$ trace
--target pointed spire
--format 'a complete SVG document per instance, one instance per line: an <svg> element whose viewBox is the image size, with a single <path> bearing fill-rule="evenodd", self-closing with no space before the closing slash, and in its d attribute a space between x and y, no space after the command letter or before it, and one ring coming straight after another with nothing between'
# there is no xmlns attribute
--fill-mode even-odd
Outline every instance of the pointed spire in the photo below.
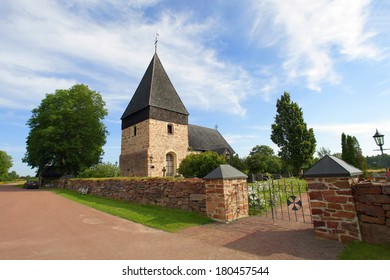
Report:
<svg viewBox="0 0 390 280"><path fill-rule="evenodd" d="M146 71L121 119L123 119L141 110L150 106L166 110L188 116L188 112L185 107L170 80L165 70L162 65L157 53L155 53Z"/></svg>

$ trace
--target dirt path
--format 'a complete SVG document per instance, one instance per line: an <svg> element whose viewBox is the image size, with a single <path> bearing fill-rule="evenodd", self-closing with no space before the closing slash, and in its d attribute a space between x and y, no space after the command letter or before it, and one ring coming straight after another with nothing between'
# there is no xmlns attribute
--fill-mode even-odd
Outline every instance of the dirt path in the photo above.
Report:
<svg viewBox="0 0 390 280"><path fill-rule="evenodd" d="M269 220L258 218L248 218L227 225L216 223L189 229L173 234L154 229L106 214L56 195L49 191L20 189L7 185L0 185L0 259L161 259L333 259L341 249L341 245L335 242L319 240L315 239L311 228L306 229L272 225Z"/></svg>

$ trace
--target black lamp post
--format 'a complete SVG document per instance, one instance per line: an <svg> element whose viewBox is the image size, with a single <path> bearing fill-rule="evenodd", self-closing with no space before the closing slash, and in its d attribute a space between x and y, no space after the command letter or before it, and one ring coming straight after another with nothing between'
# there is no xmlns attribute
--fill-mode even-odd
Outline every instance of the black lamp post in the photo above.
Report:
<svg viewBox="0 0 390 280"><path fill-rule="evenodd" d="M381 152L382 158L385 166L386 174L387 177L388 173L388 169L386 161L386 158L384 156L383 150L387 150L388 149L383 149L384 141L384 135L379 133L377 129L376 132L373 137L376 143L379 147Z"/></svg>

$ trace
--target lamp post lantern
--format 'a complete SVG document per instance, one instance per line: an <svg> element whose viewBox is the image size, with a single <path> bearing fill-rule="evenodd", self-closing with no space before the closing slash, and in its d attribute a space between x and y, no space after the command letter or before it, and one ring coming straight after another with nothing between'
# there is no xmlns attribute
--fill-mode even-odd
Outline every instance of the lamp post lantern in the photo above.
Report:
<svg viewBox="0 0 390 280"><path fill-rule="evenodd" d="M379 133L377 129L376 128L376 132L373 137L376 143L379 147L381 152L382 157L385 167L386 172L386 176L388 176L388 169L386 159L384 155L383 150L387 150L388 149L383 149L384 141L384 135Z"/></svg>

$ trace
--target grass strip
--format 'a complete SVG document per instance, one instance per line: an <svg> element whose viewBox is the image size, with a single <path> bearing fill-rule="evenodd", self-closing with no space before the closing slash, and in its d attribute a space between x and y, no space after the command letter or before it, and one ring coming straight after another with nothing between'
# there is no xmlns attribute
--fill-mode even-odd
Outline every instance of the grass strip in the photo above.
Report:
<svg viewBox="0 0 390 280"><path fill-rule="evenodd" d="M75 191L60 189L53 189L54 192L66 198L109 214L116 216L138 223L151 227L163 230L169 232L175 232L189 227L196 226L212 222L207 216L194 212L187 211L179 209L170 209L152 205L146 205L130 202L124 202L106 198L89 195L82 195Z"/></svg>
<svg viewBox="0 0 390 280"><path fill-rule="evenodd" d="M338 260L390 260L390 245L382 244L370 244L359 241L354 241L349 243L338 256Z"/></svg>

